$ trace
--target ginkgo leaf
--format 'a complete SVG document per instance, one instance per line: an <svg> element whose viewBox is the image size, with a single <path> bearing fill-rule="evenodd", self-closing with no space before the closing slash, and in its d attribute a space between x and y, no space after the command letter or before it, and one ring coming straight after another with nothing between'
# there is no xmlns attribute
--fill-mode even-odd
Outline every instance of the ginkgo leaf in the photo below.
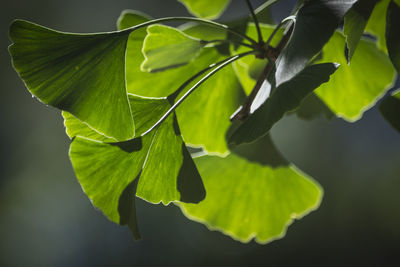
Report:
<svg viewBox="0 0 400 267"><path fill-rule="evenodd" d="M274 124L280 120L284 115L284 114L297 108L300 104L302 100L323 83L329 81L330 76L335 72L339 65L332 63L324 63L326 64L321 64L309 66L292 79L282 84L276 88L265 102L264 104L248 117L232 135L229 140L229 142L235 144L250 143L267 134Z"/></svg>
<svg viewBox="0 0 400 267"><path fill-rule="evenodd" d="M385 98L380 105L379 108L381 112L384 117L390 124L390 125L400 133L400 90L396 90L392 95Z"/></svg>
<svg viewBox="0 0 400 267"><path fill-rule="evenodd" d="M344 26L343 31L346 38L346 43L348 51L347 60L349 63L353 55L361 38L370 16L374 8L378 1L376 0L362 0L364 1L359 1L355 4L353 6L347 13L344 18Z"/></svg>
<svg viewBox="0 0 400 267"><path fill-rule="evenodd" d="M195 205L180 203L179 205L186 216L190 219L205 224L210 230L218 230L235 239L244 242L249 242L253 237L259 243L266 243L284 236L287 228L295 219L299 219L318 207L323 193L321 187L309 177L301 172L294 166L286 161L275 148L269 136L266 136L255 143L237 148L242 151L236 152L240 155L249 151L257 154L254 158L263 160L254 162L248 153L246 156L247 160L233 153L225 158L206 156L194 159L196 164L203 179L207 192L207 197L200 203Z"/></svg>
<svg viewBox="0 0 400 267"><path fill-rule="evenodd" d="M132 113L135 119L136 133L137 137L141 135L151 128L162 116L169 108L170 106L169 102L163 98L150 98L135 96L137 95L128 94L130 104ZM68 112L63 111L62 114L64 118L64 123L67 135L72 139L76 136L83 136L90 139L107 142L116 142L117 140L105 136L99 133L94 129L81 121Z"/></svg>
<svg viewBox="0 0 400 267"><path fill-rule="evenodd" d="M55 31L26 21L16 20L10 27L10 37L13 42L9 49L12 57L14 67L23 80L31 93L44 103L69 112L81 120L89 124L98 131L117 140L126 140L134 137L134 127L125 85L125 52L129 31L97 34L74 34Z"/></svg>
<svg viewBox="0 0 400 267"><path fill-rule="evenodd" d="M76 130L76 135L71 144L70 151L70 158L77 177L83 189L95 206L101 210L109 219L117 223L121 223L121 216L119 209L122 194L128 186L137 180L136 195L152 203L160 203L167 204L174 201L183 201L194 203L201 201L205 196L205 192L201 179L181 137L175 116L169 116L160 126L144 136L122 142L104 142L89 139ZM154 107L157 102L163 107L169 107L167 99L143 99L132 96L137 101L148 102L149 107ZM158 118L153 115L149 125L153 125Z"/></svg>
<svg viewBox="0 0 400 267"><path fill-rule="evenodd" d="M400 73L400 31L399 33L400 25L400 1L392 1L389 5L387 13L386 36L386 42L389 56L392 62L398 73Z"/></svg>
<svg viewBox="0 0 400 267"><path fill-rule="evenodd" d="M145 58L140 68L144 71L153 72L183 65L188 63L199 55L200 52L206 43L192 37L175 28L161 25L152 25L147 28L147 35L144 41L142 51Z"/></svg>
<svg viewBox="0 0 400 267"><path fill-rule="evenodd" d="M371 15L365 28L365 32L373 35L376 36L377 40L377 44L379 48L380 49L386 53L387 53L385 33L386 17L387 10L390 0L380 0L376 5Z"/></svg>
<svg viewBox="0 0 400 267"><path fill-rule="evenodd" d="M141 64L145 59L141 51L144 39L146 36L146 29L139 29L129 37L126 54L126 67L127 71L126 75L127 87L129 93L151 97L164 97L169 95L172 93L192 75L198 72L204 68L215 62L213 57L202 56L201 53L195 60L195 64L193 62L178 68L168 69L164 71L155 73L143 72L141 69ZM123 12L118 20L118 29L121 30L134 26L142 22L148 20L148 16L139 14L135 11L127 10ZM208 49L204 49L203 54L208 53ZM154 80L159 81L155 87Z"/></svg>
<svg viewBox="0 0 400 267"><path fill-rule="evenodd" d="M202 1L196 0L177 0L186 6L189 11L189 12L198 17L204 18L207 19L215 19L219 17L226 8L230 2L232 0L200 0Z"/></svg>
<svg viewBox="0 0 400 267"><path fill-rule="evenodd" d="M315 56L320 51L339 25L346 13L356 1L354 0L317 0L315 1L306 1L296 16L296 21L292 35L287 45L281 54L277 61L276 79L276 85L278 86L282 83L291 79L304 69L311 58Z"/></svg>
<svg viewBox="0 0 400 267"><path fill-rule="evenodd" d="M337 31L323 50L323 58L322 62L337 62L341 64L340 68L331 78L330 82L323 85L316 90L316 93L337 116L349 121L355 121L361 118L363 113L374 105L385 93L392 86L395 76L395 72L389 59L382 51L378 50L374 42L367 39L361 39L351 61L351 65L346 65L347 61L343 53L343 49L345 45L345 37Z"/></svg>
<svg viewBox="0 0 400 267"><path fill-rule="evenodd" d="M200 147L210 154L217 154L224 157L229 151L226 139L226 134L231 124L230 119L231 114L234 112L243 100L244 95L240 85L231 66L228 66L223 69L206 81L206 83L200 87L177 108L177 115L179 123L185 142L195 147ZM219 60L223 59L220 56Z"/></svg>
<svg viewBox="0 0 400 267"><path fill-rule="evenodd" d="M119 30L123 30L143 23L148 21L152 19L150 16L142 12L135 10L123 10L117 21L117 27ZM142 28L144 29L140 29L135 32L135 36L138 35L142 34L143 38L146 34L146 28Z"/></svg>
<svg viewBox="0 0 400 267"><path fill-rule="evenodd" d="M222 155L226 155L228 148L225 137L230 125L229 117L234 112L241 102L243 96L242 89L231 66L227 66L199 87L192 95L187 98L177 110L177 116L182 134L186 143L190 145L204 148L207 152ZM132 35L129 39L128 44L126 62L127 60L127 83L128 91L135 94L151 97L157 97L168 96L178 89L185 81L203 69L214 63L226 58L228 56L220 54L218 48L210 47L204 48L201 53L195 60L184 66L178 68L166 70L162 72L150 73L141 71L139 62L143 62L143 56L140 51L143 43L144 36L140 39L138 30L137 35ZM227 34L208 27L204 27L192 24L183 28L185 33L203 40L208 40L210 31L212 31L213 38L224 39ZM128 16L127 12L121 16ZM135 25L126 25L127 28ZM207 107L219 107L217 108L204 108ZM126 19L120 19L121 22ZM157 80L156 84L153 82Z"/></svg>

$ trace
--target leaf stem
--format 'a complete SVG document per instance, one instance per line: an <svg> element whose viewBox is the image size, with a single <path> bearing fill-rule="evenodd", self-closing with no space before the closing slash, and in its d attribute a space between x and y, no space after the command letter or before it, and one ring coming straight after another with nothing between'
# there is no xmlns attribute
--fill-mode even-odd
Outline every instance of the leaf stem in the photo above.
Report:
<svg viewBox="0 0 400 267"><path fill-rule="evenodd" d="M187 85L192 81L203 73L210 69L215 68L212 70L202 78L185 93L178 101L174 103L166 113L151 127L140 136L143 136L150 132L162 123L182 102L202 84L207 80L213 75L220 70L231 63L241 58L254 53L254 50L235 55L225 59L217 63L215 63L204 69L195 75L190 78L175 92L168 97L170 99L174 99L181 91Z"/></svg>
<svg viewBox="0 0 400 267"><path fill-rule="evenodd" d="M258 44L255 40L248 36L228 27L227 25L221 24L213 21L207 20L191 17L166 17L145 22L126 29L121 32L132 32L140 28L159 23L170 21L189 21L196 22L209 25L215 27L215 28L219 28L231 33L241 38L245 39L249 41L255 46Z"/></svg>
<svg viewBox="0 0 400 267"><path fill-rule="evenodd" d="M248 96L241 109L237 112L231 117L231 121L240 120L244 120L249 116L252 103L253 103L263 83L268 77L270 73L275 65L275 59L273 58L268 60L268 63L261 74L257 81L257 82L249 96ZM280 54L288 42L294 28L294 23L293 21L286 30L283 36L278 44L276 48L274 48L274 53L276 57ZM276 28L280 28L279 24ZM268 38L271 39L273 38Z"/></svg>
<svg viewBox="0 0 400 267"><path fill-rule="evenodd" d="M254 22L256 26L258 37L258 43L262 45L264 43L261 30L260 27L258 19L255 13L251 3L250 0L246 0L246 2L252 17Z"/></svg>

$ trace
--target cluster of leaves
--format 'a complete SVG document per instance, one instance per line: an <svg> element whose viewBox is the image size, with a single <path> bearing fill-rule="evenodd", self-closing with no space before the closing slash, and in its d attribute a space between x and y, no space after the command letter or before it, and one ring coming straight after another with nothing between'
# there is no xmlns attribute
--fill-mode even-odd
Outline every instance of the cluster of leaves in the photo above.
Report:
<svg viewBox="0 0 400 267"><path fill-rule="evenodd" d="M245 243L253 238L262 243L281 237L290 223L318 207L323 193L320 186L281 155L269 135L270 129L287 113L294 112L301 118L310 119L323 115L329 118L336 116L351 122L360 119L364 111L373 106L392 86L400 66L400 35L396 32L400 25L400 1L314 0L300 1L292 15L275 26L270 20L270 6L279 0L270 0L254 11L247 0L253 23L250 16L225 25L209 20L218 18L228 5L230 0L179 0L197 17L172 17L153 20L145 14L135 11L124 11L118 20L116 32L89 34L75 34L56 31L22 20L15 20L10 27L10 37L13 43L10 47L13 65L31 93L42 102L62 110L67 134L71 138L70 159L81 186L94 205L115 223L128 225L135 238L139 238L135 208L135 196L153 203L176 203L188 218L204 223L211 229L217 229ZM400 131L399 117L400 96L399 92L382 101L381 111ZM170 20L185 23L176 28L162 25ZM344 20L343 31L337 30Z"/></svg>

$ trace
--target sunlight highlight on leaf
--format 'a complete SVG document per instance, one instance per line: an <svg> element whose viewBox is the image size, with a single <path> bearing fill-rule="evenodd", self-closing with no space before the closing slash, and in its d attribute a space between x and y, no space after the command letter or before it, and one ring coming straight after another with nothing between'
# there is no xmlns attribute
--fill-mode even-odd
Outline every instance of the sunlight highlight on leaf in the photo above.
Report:
<svg viewBox="0 0 400 267"><path fill-rule="evenodd" d="M395 76L395 71L388 57L382 51L378 50L374 42L366 39L361 39L351 62L351 66L347 65L346 59L342 52L345 45L345 38L341 33L336 32L329 42L324 48L322 62L330 62L334 61L340 63L341 67L331 78L330 82L323 85L316 90L316 93L337 116L352 122L361 118L364 112L373 106L385 93L393 84Z"/></svg>
<svg viewBox="0 0 400 267"><path fill-rule="evenodd" d="M10 26L10 36L13 42L9 49L13 60L13 65L23 80L31 93L44 103L69 112L105 135L120 140L126 140L134 137L134 127L125 85L125 50L129 32L121 32L94 34L75 34L59 32L25 21L17 20Z"/></svg>
<svg viewBox="0 0 400 267"><path fill-rule="evenodd" d="M269 137L267 136L251 146L250 151L259 150L263 157L273 161L255 162L249 161L236 155L232 154L225 158L206 156L195 159L196 164L203 179L207 193L206 199L198 204L179 204L184 214L190 219L205 224L210 230L217 230L242 242L249 242L253 238L259 243L264 244L284 236L287 228L295 219L299 219L318 207L323 193L319 185L283 159L275 161L281 157Z"/></svg>

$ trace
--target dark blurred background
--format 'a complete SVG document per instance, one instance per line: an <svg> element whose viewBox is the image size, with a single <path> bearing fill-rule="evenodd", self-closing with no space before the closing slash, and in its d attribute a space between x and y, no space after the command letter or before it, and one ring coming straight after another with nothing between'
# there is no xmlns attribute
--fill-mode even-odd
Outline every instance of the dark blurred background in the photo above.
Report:
<svg viewBox="0 0 400 267"><path fill-rule="evenodd" d="M0 11L0 79L1 83L0 112L1 119L0 198L0 266L82 266L105 265L148 266L350 266L399 266L400 244L400 134L394 131L382 118L376 108L365 112L363 119L352 125L338 118L329 122L322 118L309 122L289 116L273 128L272 135L284 155L304 171L321 183L325 190L325 195L320 209L293 224L283 239L264 245L254 243L242 244L218 232L209 231L205 226L186 219L176 206L151 205L143 201L138 200L138 216L143 240L135 243L126 227L120 227L110 222L99 212L94 209L77 182L67 155L69 144L59 111L45 106L32 98L11 66L7 48L10 42L7 37L9 24L16 18L26 19L59 30L73 32L93 32L114 30L116 20L123 9L137 9L156 17L178 15L188 15L184 7L174 0L122 0L106 1L102 0L68 1L42 0L3 1ZM234 0L225 19L237 17L247 13L244 1ZM274 17L278 18L288 14L294 1L282 0L274 9ZM263 1L254 1L255 6Z"/></svg>

